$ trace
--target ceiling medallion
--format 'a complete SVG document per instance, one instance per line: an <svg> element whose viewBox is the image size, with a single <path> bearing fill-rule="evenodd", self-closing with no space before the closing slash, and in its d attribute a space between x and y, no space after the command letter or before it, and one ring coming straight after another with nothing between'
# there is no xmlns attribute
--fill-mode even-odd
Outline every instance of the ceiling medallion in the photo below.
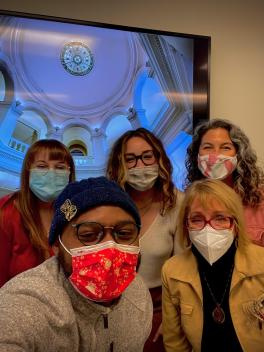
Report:
<svg viewBox="0 0 264 352"><path fill-rule="evenodd" d="M61 52L60 59L63 66L66 71L73 75L81 76L89 73L92 69L94 65L94 61L93 56L89 48L84 44L80 42L70 42L65 44Z"/></svg>

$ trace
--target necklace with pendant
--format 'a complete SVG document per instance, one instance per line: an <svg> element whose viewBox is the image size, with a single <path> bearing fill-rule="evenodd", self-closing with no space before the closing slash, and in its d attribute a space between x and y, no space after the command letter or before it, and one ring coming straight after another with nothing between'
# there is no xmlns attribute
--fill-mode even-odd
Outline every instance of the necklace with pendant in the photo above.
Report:
<svg viewBox="0 0 264 352"><path fill-rule="evenodd" d="M222 297L219 303L217 301L213 292L206 277L204 272L202 273L203 275L204 280L208 288L210 294L216 306L213 310L212 312L212 316L214 321L219 324L223 324L225 320L225 313L222 307L221 306L223 302L225 296L232 276L234 265L232 265L228 278Z"/></svg>

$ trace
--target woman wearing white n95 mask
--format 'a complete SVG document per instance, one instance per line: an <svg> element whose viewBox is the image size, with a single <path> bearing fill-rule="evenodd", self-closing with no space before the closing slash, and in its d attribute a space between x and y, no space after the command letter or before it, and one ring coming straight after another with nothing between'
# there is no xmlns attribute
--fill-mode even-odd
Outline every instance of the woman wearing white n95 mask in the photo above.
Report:
<svg viewBox="0 0 264 352"><path fill-rule="evenodd" d="M218 180L205 179L194 182L187 190L179 215L178 229L180 242L185 249L183 253L170 258L165 264L162 270L163 292L162 299L163 323L163 335L166 352L212 352L221 352L225 351L240 352L263 352L264 296L264 257L263 248L250 243L245 231L242 203L240 198L232 188Z"/></svg>
<svg viewBox="0 0 264 352"><path fill-rule="evenodd" d="M113 147L108 161L107 174L109 178L118 182L129 194L138 207L141 218L141 229L139 241L141 252L141 259L138 272L142 276L150 291L152 297L154 309L153 325L152 332L144 348L144 352L164 351L161 333L161 268L165 261L174 254L180 251L176 234L177 227L176 225L179 206L182 200L183 196L174 186L172 182L172 166L161 142L154 134L143 128L129 131L122 135L115 143Z"/></svg>
<svg viewBox="0 0 264 352"><path fill-rule="evenodd" d="M186 166L187 172L187 185L197 180L205 178L222 180L236 191L241 197L243 204L246 223L246 227L249 238L255 243L264 247L264 175L263 171L257 164L257 157L251 146L248 138L242 130L237 126L226 120L218 119L214 119L204 122L198 126L194 133L192 142L189 146L187 152Z"/></svg>

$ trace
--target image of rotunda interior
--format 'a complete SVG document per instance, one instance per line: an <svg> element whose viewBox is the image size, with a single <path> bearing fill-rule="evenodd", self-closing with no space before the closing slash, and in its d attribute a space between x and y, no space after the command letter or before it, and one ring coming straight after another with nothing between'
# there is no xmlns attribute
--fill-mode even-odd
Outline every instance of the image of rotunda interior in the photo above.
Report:
<svg viewBox="0 0 264 352"><path fill-rule="evenodd" d="M39 139L50 138L62 141L70 150L74 158L78 180L89 177L104 175L109 151L114 141L125 131L143 126L151 131L161 139L173 165L173 178L177 187L182 189L185 171L184 162L187 147L191 141L193 113L192 99L193 83L193 39L170 35L127 31L101 27L31 18L8 16L0 16L0 197L19 188L20 172L24 156L30 145Z"/></svg>

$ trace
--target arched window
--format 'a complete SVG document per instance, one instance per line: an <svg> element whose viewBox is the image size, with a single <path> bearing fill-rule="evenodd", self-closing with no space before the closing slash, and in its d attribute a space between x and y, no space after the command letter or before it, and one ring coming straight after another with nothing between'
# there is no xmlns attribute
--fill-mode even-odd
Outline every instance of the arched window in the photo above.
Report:
<svg viewBox="0 0 264 352"><path fill-rule="evenodd" d="M80 141L75 141L71 144L70 144L68 148L72 156L87 156L87 149L85 145Z"/></svg>

